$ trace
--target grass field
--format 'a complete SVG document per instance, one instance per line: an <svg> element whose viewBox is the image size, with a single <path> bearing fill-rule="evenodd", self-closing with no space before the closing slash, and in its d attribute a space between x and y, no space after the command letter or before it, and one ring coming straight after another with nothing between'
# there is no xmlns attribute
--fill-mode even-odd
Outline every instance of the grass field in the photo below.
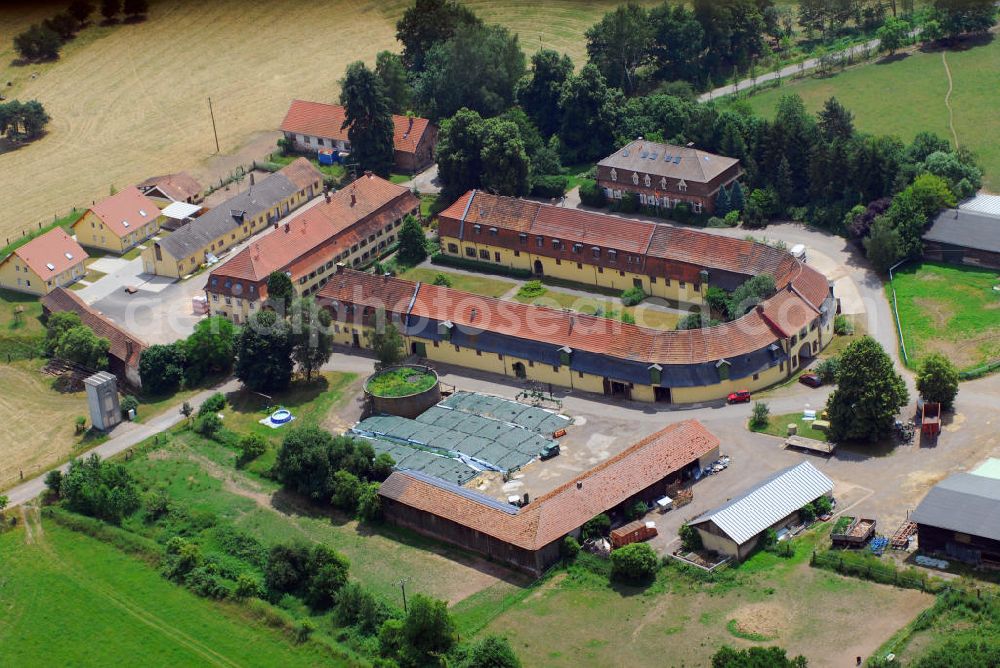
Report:
<svg viewBox="0 0 1000 668"><path fill-rule="evenodd" d="M278 3L261 0L161 0L152 2L148 20L140 24L89 28L65 47L59 62L23 67L13 66L12 37L20 31L65 8L61 4L20 1L0 6L0 82L14 82L5 95L42 101L52 118L47 137L0 156L0 173L20 175L0 181L0 198L7 204L0 225L0 239L106 195L112 185L119 188L152 175L186 169L208 182L273 150L274 134L292 98L332 101L338 97L338 80L349 62L360 59L372 64L379 49L397 50L395 22L410 3L401 0L328 4L294 0ZM532 2L528 0L475 0L466 3L486 20L501 22L516 31L527 54L542 46L569 53L580 66L586 53L583 32L618 2L611 0ZM211 95L222 154L233 158L217 158L207 101Z"/></svg>
<svg viewBox="0 0 1000 668"><path fill-rule="evenodd" d="M52 389L53 377L41 374L42 360L29 360L0 364L0 413L5 416L3 434L0 438L0 491L19 482L19 471L23 470L25 478L32 477L80 451L81 437L75 433L75 418L88 413L85 392L63 393Z"/></svg>
<svg viewBox="0 0 1000 668"><path fill-rule="evenodd" d="M960 370L975 367L1000 358L1000 292L993 290L993 286L1000 285L1000 274L994 271L934 263L924 263L917 265L909 265L894 274L894 282L898 303L898 310L905 343L911 366L916 366L925 354L939 352L950 358Z"/></svg>
<svg viewBox="0 0 1000 668"><path fill-rule="evenodd" d="M621 585L609 585L604 577L576 569L554 577L487 625L487 631L506 634L526 666L649 665L651 657L660 656L662 665L706 666L713 651L723 644L739 647L774 644L787 648L790 655L804 654L812 667L854 665L854 656L866 656L934 600L930 595L850 579L808 567L812 542L808 536L795 540L796 555L788 560L760 552L716 584L700 584L672 569L662 572L657 582L645 591ZM749 637L768 638L755 643Z"/></svg>
<svg viewBox="0 0 1000 668"><path fill-rule="evenodd" d="M517 286L513 281L489 277L484 275L475 275L445 271L434 268L420 267L414 267L403 272L400 277L407 280L428 283L432 283L437 275L441 274L450 279L452 288L458 290L480 295L492 297L500 297Z"/></svg>
<svg viewBox="0 0 1000 668"><path fill-rule="evenodd" d="M896 135L905 141L910 141L917 132L927 130L953 141L945 99L949 86L941 51L918 52L893 62L862 65L830 77L806 79L762 92L750 98L750 105L760 113L771 117L781 96L794 92L802 97L808 110L816 112L829 97L834 96L854 113L856 127L867 132ZM994 39L987 44L944 53L953 78L953 89L950 100L954 115L954 125L959 144L974 150L985 172L984 185L988 191L1000 192L1000 115L996 111L997 91L1000 87L1000 41Z"/></svg>
<svg viewBox="0 0 1000 668"><path fill-rule="evenodd" d="M335 659L313 644L293 645L278 632L257 623L237 607L203 600L166 580L153 568L95 539L46 521L32 526L30 535L23 529L0 535L0 561L5 565L2 589L0 638L5 664L19 666L140 664L146 666L208 665L231 667L242 665L305 666L332 665Z"/></svg>

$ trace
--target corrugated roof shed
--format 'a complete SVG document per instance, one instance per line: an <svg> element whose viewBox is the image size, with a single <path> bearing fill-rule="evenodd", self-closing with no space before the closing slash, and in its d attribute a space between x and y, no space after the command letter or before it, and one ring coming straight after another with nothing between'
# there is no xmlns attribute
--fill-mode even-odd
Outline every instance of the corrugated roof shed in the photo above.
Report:
<svg viewBox="0 0 1000 668"><path fill-rule="evenodd" d="M974 197L960 204L958 208L966 211L977 212L1000 217L1000 195L995 195L980 193Z"/></svg>
<svg viewBox="0 0 1000 668"><path fill-rule="evenodd" d="M930 228L923 236L925 240L992 252L1000 253L1000 217L972 211L955 209L947 209L938 214Z"/></svg>
<svg viewBox="0 0 1000 668"><path fill-rule="evenodd" d="M963 473L948 478L934 486L923 500L911 514L910 519L918 524L927 525L1000 541L1000 481L985 476Z"/></svg>
<svg viewBox="0 0 1000 668"><path fill-rule="evenodd" d="M741 495L721 506L704 514L692 521L692 525L712 521L738 544L743 544L775 523L819 497L832 491L834 482L805 460L799 464L778 472Z"/></svg>

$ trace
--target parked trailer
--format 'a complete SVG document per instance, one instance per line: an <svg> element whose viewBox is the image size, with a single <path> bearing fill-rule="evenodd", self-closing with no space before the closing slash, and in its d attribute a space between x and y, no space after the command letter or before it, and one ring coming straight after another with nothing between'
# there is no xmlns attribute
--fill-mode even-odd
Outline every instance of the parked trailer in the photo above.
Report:
<svg viewBox="0 0 1000 668"><path fill-rule="evenodd" d="M835 547L854 548L859 548L864 546L872 537L875 533L876 523L876 519L866 518L853 518L851 522L846 529L839 533L830 534L832 542Z"/></svg>
<svg viewBox="0 0 1000 668"><path fill-rule="evenodd" d="M923 435L930 436L936 436L940 433L941 427L940 421L941 409L941 404L936 402L924 402L922 406L921 419L921 430Z"/></svg>
<svg viewBox="0 0 1000 668"><path fill-rule="evenodd" d="M612 548L619 548L632 543L644 541L656 536L658 533L654 522L649 521L637 520L611 531L611 538Z"/></svg>

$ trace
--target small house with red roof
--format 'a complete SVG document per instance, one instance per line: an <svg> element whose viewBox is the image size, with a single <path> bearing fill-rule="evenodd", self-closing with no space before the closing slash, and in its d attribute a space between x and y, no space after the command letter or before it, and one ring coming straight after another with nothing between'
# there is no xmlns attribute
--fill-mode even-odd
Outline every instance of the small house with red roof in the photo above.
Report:
<svg viewBox="0 0 1000 668"><path fill-rule="evenodd" d="M85 261L89 256L79 244L60 226L31 240L18 248L0 261L0 287L20 292L37 295L43 295L60 286L68 286L83 277L86 273Z"/></svg>
<svg viewBox="0 0 1000 668"><path fill-rule="evenodd" d="M291 141L297 150L311 152L327 149L350 152L351 147L348 135L348 128L344 127L346 112L343 106L294 99L280 127L287 140ZM394 170L403 173L414 173L431 165L434 160L434 149L437 139L437 129L428 119L409 115L394 115Z"/></svg>
<svg viewBox="0 0 1000 668"><path fill-rule="evenodd" d="M142 193L133 185L96 203L72 226L72 230L81 245L118 254L123 254L155 235L159 230L161 217L159 208L155 202Z"/></svg>

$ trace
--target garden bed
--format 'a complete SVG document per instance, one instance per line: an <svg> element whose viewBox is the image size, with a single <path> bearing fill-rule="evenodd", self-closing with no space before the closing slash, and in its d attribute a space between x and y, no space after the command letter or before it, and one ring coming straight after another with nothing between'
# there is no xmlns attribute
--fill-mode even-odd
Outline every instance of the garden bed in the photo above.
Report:
<svg viewBox="0 0 1000 668"><path fill-rule="evenodd" d="M392 398L407 396L423 392L433 387L437 382L437 378L432 373L411 367L402 367L374 375L367 383L366 390L373 395Z"/></svg>

